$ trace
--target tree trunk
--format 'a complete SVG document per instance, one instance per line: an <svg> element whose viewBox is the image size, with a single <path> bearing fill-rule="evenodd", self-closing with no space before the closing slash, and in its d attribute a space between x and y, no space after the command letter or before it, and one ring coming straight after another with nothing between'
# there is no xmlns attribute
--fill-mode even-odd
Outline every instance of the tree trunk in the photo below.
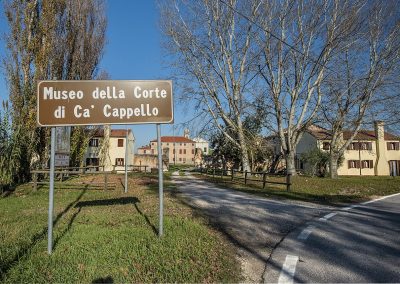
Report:
<svg viewBox="0 0 400 284"><path fill-rule="evenodd" d="M337 179L338 177L338 165L339 155L337 153L331 152L330 163L330 177L333 179Z"/></svg>
<svg viewBox="0 0 400 284"><path fill-rule="evenodd" d="M295 153L292 151L288 151L285 156L286 164L286 166L287 174L291 174L293 176L297 175L297 173L295 167Z"/></svg>

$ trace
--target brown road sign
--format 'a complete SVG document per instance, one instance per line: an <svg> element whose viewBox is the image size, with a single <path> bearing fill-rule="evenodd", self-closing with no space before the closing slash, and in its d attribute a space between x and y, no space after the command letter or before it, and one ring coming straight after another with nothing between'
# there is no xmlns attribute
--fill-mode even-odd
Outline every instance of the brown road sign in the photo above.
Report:
<svg viewBox="0 0 400 284"><path fill-rule="evenodd" d="M141 81L125 80L121 81L109 80L93 80L89 81L42 81L38 82L37 101L38 110L37 121L40 126L92 125L111 124L136 124L159 123L173 123L173 107L172 82L160 80L154 81Z"/></svg>

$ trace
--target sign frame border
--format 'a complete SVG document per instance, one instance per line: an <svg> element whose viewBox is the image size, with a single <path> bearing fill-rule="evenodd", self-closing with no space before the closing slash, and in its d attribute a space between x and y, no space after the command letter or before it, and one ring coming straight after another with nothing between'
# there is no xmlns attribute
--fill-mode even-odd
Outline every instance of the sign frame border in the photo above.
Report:
<svg viewBox="0 0 400 284"><path fill-rule="evenodd" d="M103 125L125 125L129 124L133 125L150 124L173 124L175 116L174 109L174 104L173 87L172 80L39 80L37 86L37 109L36 122L38 127L48 127L71 126L80 126ZM112 122L114 123L94 123L72 124L41 124L39 120L39 111L40 107L39 92L40 84L47 82L95 82L93 81L104 82L111 82L115 81L126 82L153 82L157 81L168 82L171 87L171 103L172 117L170 121L164 122L129 122L127 121L118 123Z"/></svg>

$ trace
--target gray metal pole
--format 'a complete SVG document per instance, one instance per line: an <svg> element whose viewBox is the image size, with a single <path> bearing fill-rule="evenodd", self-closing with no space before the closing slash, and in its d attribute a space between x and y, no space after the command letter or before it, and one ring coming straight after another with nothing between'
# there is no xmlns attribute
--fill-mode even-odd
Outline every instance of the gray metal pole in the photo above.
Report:
<svg viewBox="0 0 400 284"><path fill-rule="evenodd" d="M127 193L128 187L128 177L127 173L128 159L128 126L126 126L126 133L125 150L125 191L123 192Z"/></svg>
<svg viewBox="0 0 400 284"><path fill-rule="evenodd" d="M157 130L157 142L158 160L159 170L158 168L159 180L159 236L160 238L163 234L163 169L162 156L161 135L161 128L160 124L156 124Z"/></svg>
<svg viewBox="0 0 400 284"><path fill-rule="evenodd" d="M49 198L48 219L48 254L50 255L52 252L52 248L53 242L52 238L53 232L53 219L54 197L54 177L55 157L56 137L55 133L56 129L57 128L53 127L51 129L51 146L50 167L50 177Z"/></svg>

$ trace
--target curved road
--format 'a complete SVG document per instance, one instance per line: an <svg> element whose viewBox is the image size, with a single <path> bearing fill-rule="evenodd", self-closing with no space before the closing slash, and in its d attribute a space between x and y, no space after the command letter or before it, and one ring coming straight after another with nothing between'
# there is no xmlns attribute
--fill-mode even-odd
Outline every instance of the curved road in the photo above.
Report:
<svg viewBox="0 0 400 284"><path fill-rule="evenodd" d="M373 282L400 283L400 193L391 196L334 211L305 225L289 234L274 252L267 265L264 278L267 282L290 283L296 282L341 283L369 283Z"/></svg>
<svg viewBox="0 0 400 284"><path fill-rule="evenodd" d="M309 221L328 212L333 209L319 205L303 202L262 198L232 190L222 188L211 183L189 176L181 176L176 172L172 177L177 188L179 197L190 206L200 209L202 213L208 216L213 224L238 248L238 257L241 263L246 282L255 282L270 281L262 277L265 271L266 265L274 248L280 243L288 233Z"/></svg>

